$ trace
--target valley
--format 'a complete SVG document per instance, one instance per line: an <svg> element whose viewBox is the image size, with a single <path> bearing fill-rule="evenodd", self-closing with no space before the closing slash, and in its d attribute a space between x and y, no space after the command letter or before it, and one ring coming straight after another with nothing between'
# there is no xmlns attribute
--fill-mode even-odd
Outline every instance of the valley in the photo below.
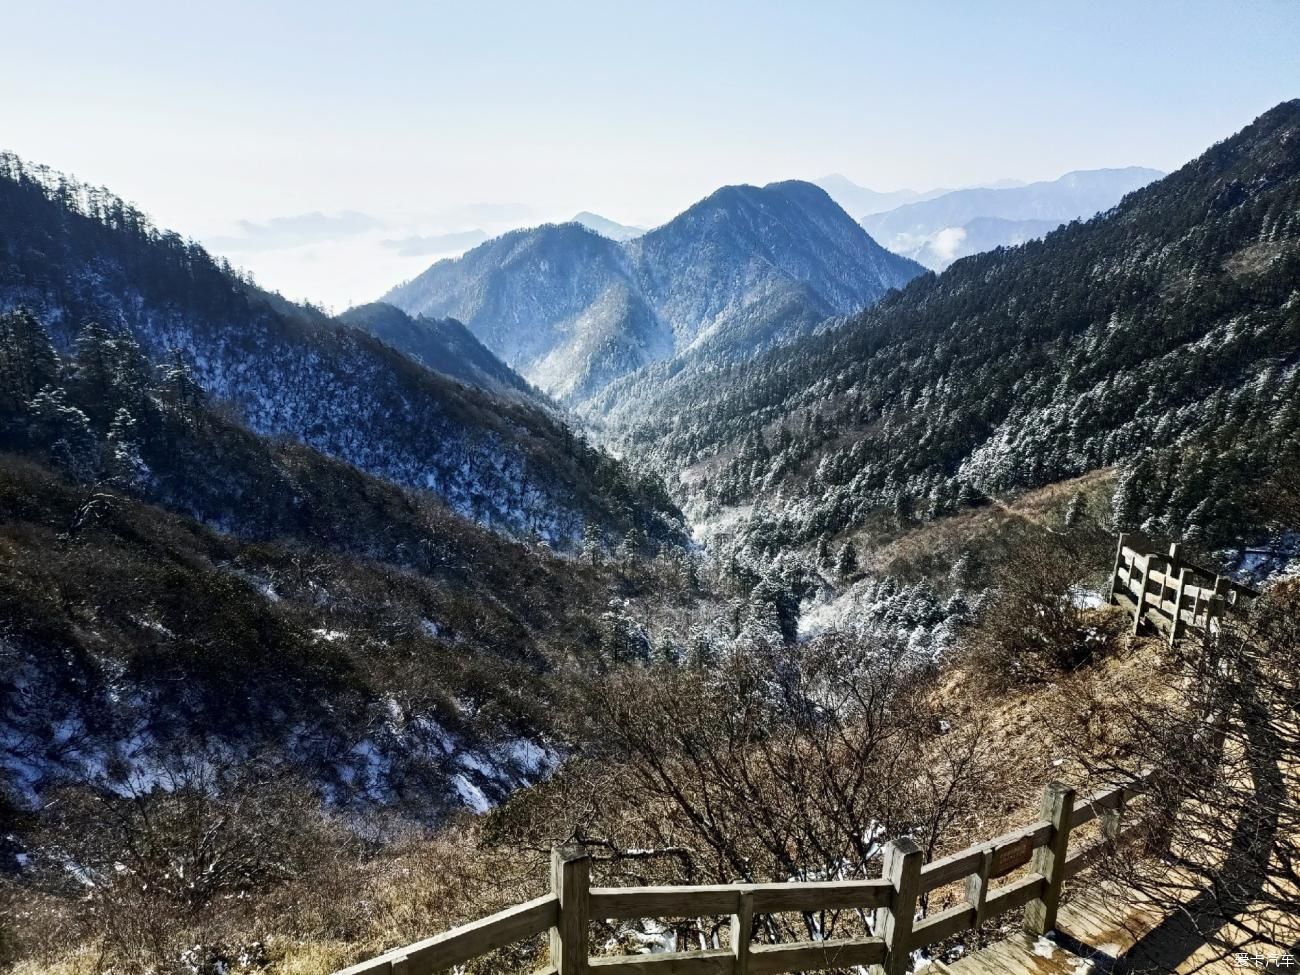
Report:
<svg viewBox="0 0 1300 975"><path fill-rule="evenodd" d="M1246 713L1240 675L1255 666L1279 679L1248 716L1284 737L1293 732L1300 412L1300 101L1282 102L1170 175L1135 167L999 189L873 194L842 179L725 186L649 231L592 214L496 236L337 316L273 293L111 193L6 154L0 162L0 965L14 972L323 973L535 895L552 845L578 841L594 852L601 882L637 886L841 880L878 876L885 837L913 836L933 859L1026 818L998 783L1130 778L1147 766L1195 768L1225 790L1237 780L1197 765L1205 713ZM1266 588L1253 617L1214 641L1169 650L1108 602L1117 533L1137 533ZM716 918L597 925L607 955L718 942ZM754 932L770 945L868 927L865 915L773 912ZM545 967L541 944L519 944L473 963L476 975ZM1277 821L1295 814L1290 758L1266 809ZM934 949L949 961L1006 926ZM1162 780L1175 808L1202 780ZM973 253L934 246L954 226ZM852 216L835 201L849 198L880 211ZM1279 827L1276 850L1291 851L1296 831ZM1207 665L1222 650L1241 670Z"/></svg>

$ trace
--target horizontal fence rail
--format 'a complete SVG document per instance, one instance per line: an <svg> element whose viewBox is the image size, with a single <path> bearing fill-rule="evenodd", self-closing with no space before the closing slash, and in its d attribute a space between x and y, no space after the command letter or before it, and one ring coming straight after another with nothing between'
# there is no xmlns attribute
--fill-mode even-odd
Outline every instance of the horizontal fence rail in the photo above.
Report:
<svg viewBox="0 0 1300 975"><path fill-rule="evenodd" d="M1129 802L1145 793L1152 774L1144 771L1128 783L1076 801L1075 790L1055 783L1046 788L1038 822L924 865L917 844L905 837L887 845L881 879L792 883L600 888L589 886L589 857L580 846L560 847L552 853L552 894L346 968L335 975L430 975L508 945L550 932L550 964L537 975L574 975L594 971L616 975L764 975L863 966L891 975L906 972L911 953L973 928L999 914L1024 906L1026 931L1041 935L1053 928L1064 882L1095 862L1135 828L1121 822ZM591 920L731 916L730 946L721 949L590 957L588 938ZM872 936L779 944L753 944L754 919L765 914L857 910L873 912ZM964 881L964 901L951 908L916 921L918 902L925 893ZM1099 818L1101 836L1070 851L1070 833ZM991 883L1029 865L1029 874L995 887Z"/></svg>
<svg viewBox="0 0 1300 975"><path fill-rule="evenodd" d="M1182 558L1180 544L1174 543L1165 551L1158 550L1140 533L1120 534L1108 601L1123 606L1133 614L1133 634L1138 634L1145 619L1167 637L1171 645L1184 636L1189 627L1211 633L1217 632L1228 607L1243 608L1260 595L1258 590Z"/></svg>

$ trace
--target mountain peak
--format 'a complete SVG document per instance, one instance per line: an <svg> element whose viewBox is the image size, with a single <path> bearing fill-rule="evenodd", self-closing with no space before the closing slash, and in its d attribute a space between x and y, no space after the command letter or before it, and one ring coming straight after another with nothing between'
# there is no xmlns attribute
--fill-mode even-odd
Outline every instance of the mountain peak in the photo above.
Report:
<svg viewBox="0 0 1300 975"><path fill-rule="evenodd" d="M722 187L660 227L619 243L591 226L597 214L581 213L577 222L518 231L474 249L455 262L441 262L385 298L408 312L461 319L489 349L547 391L574 401L583 399L624 374L682 353L707 339L722 357L741 357L810 330L826 318L859 310L922 272L917 264L884 251L819 186L789 179L761 187L744 184Z"/></svg>

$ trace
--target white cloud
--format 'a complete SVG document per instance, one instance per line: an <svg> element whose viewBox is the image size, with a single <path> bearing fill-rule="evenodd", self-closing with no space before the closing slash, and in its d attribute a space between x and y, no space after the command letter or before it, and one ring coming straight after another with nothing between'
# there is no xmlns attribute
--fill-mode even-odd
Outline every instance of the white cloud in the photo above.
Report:
<svg viewBox="0 0 1300 975"><path fill-rule="evenodd" d="M958 249L964 241L967 235L965 227L948 227L933 235L929 243L929 249L939 259L945 262L950 262L955 259Z"/></svg>
<svg viewBox="0 0 1300 975"><path fill-rule="evenodd" d="M333 215L315 212L277 217L261 223L245 220L235 221L239 231L237 235L209 238L208 243L211 248L218 251L243 252L275 250L362 234L383 226L383 221L371 215L355 211L346 211Z"/></svg>

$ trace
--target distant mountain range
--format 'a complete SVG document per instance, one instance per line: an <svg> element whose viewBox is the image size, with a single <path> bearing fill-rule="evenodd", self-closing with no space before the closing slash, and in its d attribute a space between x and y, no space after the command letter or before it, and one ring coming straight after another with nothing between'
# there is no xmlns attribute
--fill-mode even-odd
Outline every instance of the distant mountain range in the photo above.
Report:
<svg viewBox="0 0 1300 975"><path fill-rule="evenodd" d="M706 347L719 359L741 358L810 331L827 318L860 310L924 271L920 265L882 249L825 191L807 182L790 181L763 186L726 186L662 226L621 244L575 222L512 232L479 246L457 259L437 262L417 278L392 290L384 299L411 314L456 318L497 355L544 391L574 403L595 394L610 382L639 368Z"/></svg>
<svg viewBox="0 0 1300 975"><path fill-rule="evenodd" d="M597 233L616 241L624 241L640 236L646 232L646 228L622 224L599 215L588 211L581 211L573 217L571 222L579 224Z"/></svg>
<svg viewBox="0 0 1300 975"><path fill-rule="evenodd" d="M988 493L1033 488L1118 465L1124 472L1115 501L1115 524L1206 545L1243 545L1294 516L1294 489L1286 486L1300 448L1300 324L1295 293L1300 274L1300 99L1281 104L1174 173L1126 195L1098 217L1060 227L1021 247L979 254L917 280L852 319L740 364L699 373L629 377L604 430L626 456L648 457L663 472L691 472L702 511L753 504L754 523L729 530L768 546L775 537L807 544L842 533L898 529L961 509ZM1087 212L1156 175L1149 169L1077 174L1017 189L961 191L874 218L903 230L942 226L989 227L991 209L1013 222L1058 219L1067 207Z"/></svg>
<svg viewBox="0 0 1300 975"><path fill-rule="evenodd" d="M847 212L857 217L888 211L906 204L933 198L951 191L943 188L926 191L907 189L892 191L877 191L858 185L841 174L832 174L811 181L823 189Z"/></svg>
<svg viewBox="0 0 1300 975"><path fill-rule="evenodd" d="M1138 167L1070 172L1055 180L1010 187L961 189L906 203L884 212L865 210L857 214L870 235L889 249L912 258L934 270L942 270L958 258L999 246L1015 245L1039 237L1064 222L1092 216L1117 204L1123 196L1164 176L1160 171Z"/></svg>

